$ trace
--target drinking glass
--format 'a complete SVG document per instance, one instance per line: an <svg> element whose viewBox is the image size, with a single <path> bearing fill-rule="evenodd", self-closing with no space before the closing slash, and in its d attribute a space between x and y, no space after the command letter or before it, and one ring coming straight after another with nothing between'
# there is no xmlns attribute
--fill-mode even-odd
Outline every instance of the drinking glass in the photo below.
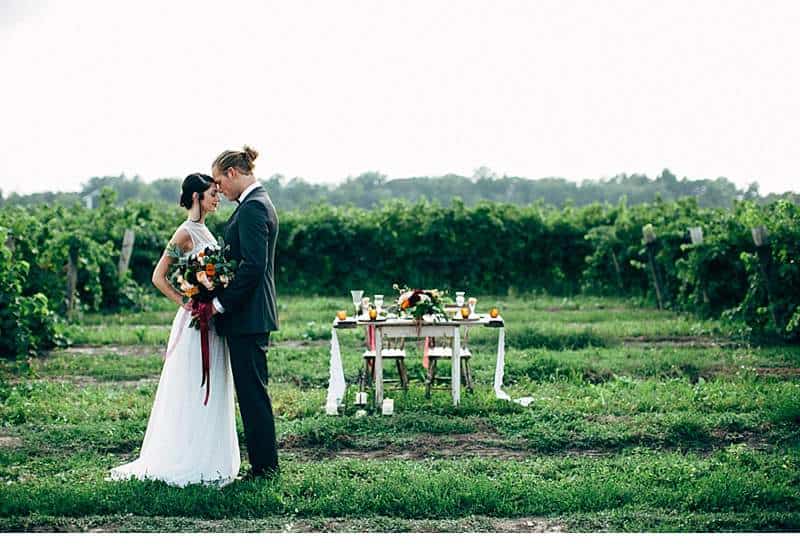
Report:
<svg viewBox="0 0 800 547"><path fill-rule="evenodd" d="M380 314L382 310L382 306L384 301L384 295L380 294L375 294L374 297L374 305L376 309L378 314Z"/></svg>
<svg viewBox="0 0 800 547"><path fill-rule="evenodd" d="M359 308L363 294L364 290L351 290L352 302L355 308L355 316L358 317L359 315Z"/></svg>
<svg viewBox="0 0 800 547"><path fill-rule="evenodd" d="M461 308L464 304L465 291L456 291L456 305Z"/></svg>
<svg viewBox="0 0 800 547"><path fill-rule="evenodd" d="M475 313L475 309L477 302L477 298L473 297L468 298L468 303L470 311L470 315L474 315Z"/></svg>

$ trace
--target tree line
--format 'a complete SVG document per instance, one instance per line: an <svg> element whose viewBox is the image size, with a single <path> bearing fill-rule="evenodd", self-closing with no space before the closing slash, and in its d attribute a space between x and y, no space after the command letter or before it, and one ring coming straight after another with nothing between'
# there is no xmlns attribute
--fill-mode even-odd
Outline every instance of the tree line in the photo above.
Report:
<svg viewBox="0 0 800 547"><path fill-rule="evenodd" d="M562 207L568 205L581 206L596 203L618 203L623 196L630 205L653 202L657 197L668 201L693 196L701 207L731 207L735 201L750 200L767 203L780 199L800 203L800 194L792 193L760 195L757 182L743 190L726 178L689 180L684 177L680 179L667 169L654 179L635 174L621 174L609 180L586 180L579 183L560 178L528 179L517 177L500 176L485 168L479 168L469 177L452 174L439 177L420 177L390 180L380 172L366 172L337 184L307 182L300 178L287 179L277 174L261 181L279 210L305 210L322 203L338 206L350 206L372 209L389 200L400 199L415 202L422 199L447 205L455 196L468 206L473 206L482 201L527 205L537 203ZM107 187L115 190L119 206L130 201L151 201L173 204L178 200L181 179L165 178L147 182L136 176L131 178L122 175L114 177L94 177L85 182L80 192L48 192L25 195L12 194L4 198L0 191L0 205L33 205L43 203L70 205L89 197L94 200L101 189Z"/></svg>

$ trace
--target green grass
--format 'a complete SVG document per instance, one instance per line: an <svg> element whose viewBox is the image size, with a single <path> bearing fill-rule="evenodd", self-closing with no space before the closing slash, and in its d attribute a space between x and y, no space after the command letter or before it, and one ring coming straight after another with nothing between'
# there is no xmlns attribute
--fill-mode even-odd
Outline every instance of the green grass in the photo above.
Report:
<svg viewBox="0 0 800 547"><path fill-rule="evenodd" d="M479 308L499 306L507 323L505 388L513 397L532 396L535 401L528 408L495 399L492 389L497 330L472 328L468 337L477 389L454 408L446 390L424 398L420 348L407 340L407 364L414 383L408 392L394 391L396 415L355 417L353 385L362 366L363 330L339 332L349 389L344 416L332 418L322 412L328 378L330 322L337 309L350 309L349 298L280 298L281 330L273 335L269 358L270 386L284 472L278 480L234 484L221 491L197 486L177 490L156 482L109 483L102 479L109 468L135 457L141 445L161 368L174 306L161 302L150 312L85 316L67 328L69 339L84 347L57 350L33 360L0 362L0 530L227 531L524 531L534 529L574 531L755 531L800 529L800 347L785 345L757 347L733 337L734 326L647 308L617 298L479 297ZM391 363L385 364L387 378L397 376ZM245 469L244 435L237 415ZM449 374L449 363L440 363L440 373Z"/></svg>
<svg viewBox="0 0 800 547"><path fill-rule="evenodd" d="M349 459L310 462L286 461L280 479L232 485L222 490L196 486L176 490L158 482L133 480L118 484L102 481L107 468L117 462L114 457L78 452L67 458L39 463L37 480L0 485L0 517L34 514L66 516L117 514L206 517L261 517L279 514L337 517L351 515L374 515L410 518L448 518L475 515L506 517L526 515L560 515L575 512L606 511L620 508L695 511L777 511L791 513L800 511L797 494L800 451L793 450L765 455L737 448L721 451L709 457L641 450L600 459L589 457L540 457L519 461L495 461L471 458L440 461L394 461L372 462Z"/></svg>

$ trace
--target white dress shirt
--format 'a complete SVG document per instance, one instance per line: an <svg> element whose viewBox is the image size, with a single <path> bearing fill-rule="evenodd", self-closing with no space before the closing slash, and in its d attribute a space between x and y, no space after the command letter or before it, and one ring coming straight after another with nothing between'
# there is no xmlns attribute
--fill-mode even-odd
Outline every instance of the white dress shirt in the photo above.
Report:
<svg viewBox="0 0 800 547"><path fill-rule="evenodd" d="M256 189L262 185L258 181L253 183L244 189L236 201L240 204L245 200L246 196ZM225 313L225 308L221 304L216 296L212 302L214 306L218 313Z"/></svg>

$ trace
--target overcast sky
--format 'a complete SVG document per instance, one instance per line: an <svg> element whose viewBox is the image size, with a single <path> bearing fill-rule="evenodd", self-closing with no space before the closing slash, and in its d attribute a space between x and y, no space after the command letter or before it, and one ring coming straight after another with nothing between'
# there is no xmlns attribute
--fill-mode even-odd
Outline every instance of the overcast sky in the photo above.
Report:
<svg viewBox="0 0 800 547"><path fill-rule="evenodd" d="M213 2L106 2L0 0L0 188L4 193L78 189L90 176L138 174L147 180L209 170L212 159L224 149L249 144L261 152L256 173L334 182L374 169L392 178L460 173L468 176L482 164L498 173L532 178L559 176L574 180L608 178L623 172L656 176L664 167L689 178L727 177L741 187L758 180L763 192L800 189L800 2L714 1L425 1Z"/></svg>

